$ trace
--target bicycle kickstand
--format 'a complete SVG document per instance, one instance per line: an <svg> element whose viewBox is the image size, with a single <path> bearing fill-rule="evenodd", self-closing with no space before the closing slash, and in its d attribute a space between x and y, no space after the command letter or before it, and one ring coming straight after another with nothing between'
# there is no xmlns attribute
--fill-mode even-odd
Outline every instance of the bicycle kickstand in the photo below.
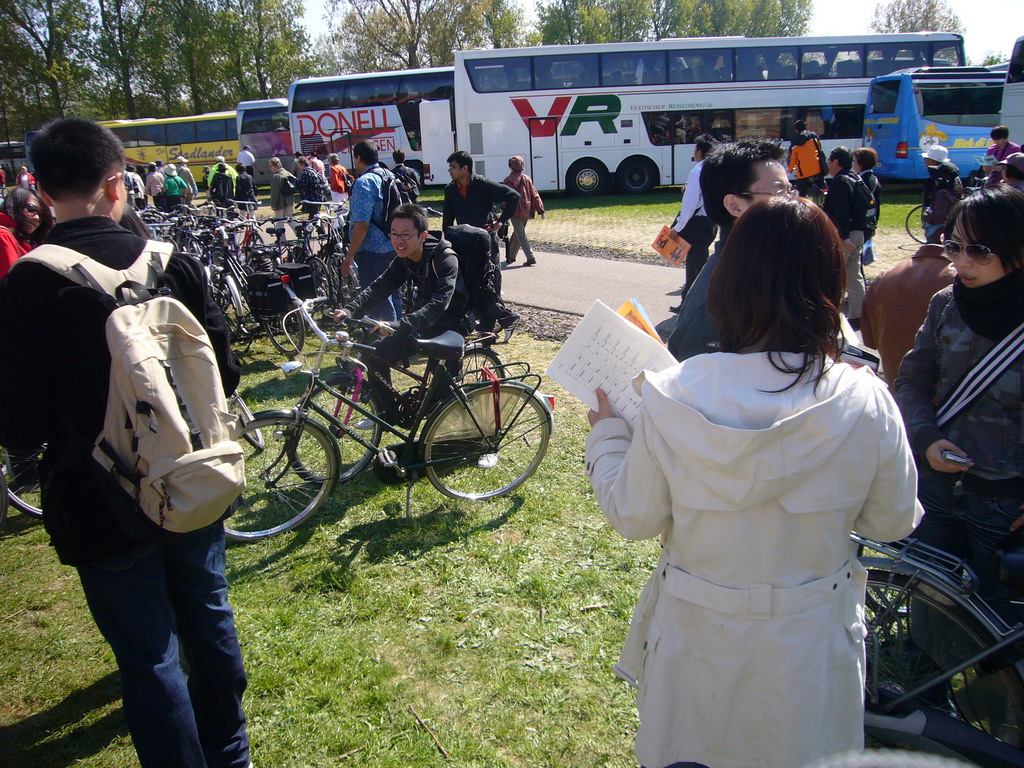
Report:
<svg viewBox="0 0 1024 768"><path fill-rule="evenodd" d="M413 486L415 481L411 478L406 484L406 493L405 516L407 520L411 518L411 498Z"/></svg>

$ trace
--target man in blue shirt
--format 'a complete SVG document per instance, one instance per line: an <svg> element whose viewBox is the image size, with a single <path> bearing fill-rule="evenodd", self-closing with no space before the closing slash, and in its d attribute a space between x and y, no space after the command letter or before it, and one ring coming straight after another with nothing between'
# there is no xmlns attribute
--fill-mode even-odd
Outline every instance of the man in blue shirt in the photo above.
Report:
<svg viewBox="0 0 1024 768"><path fill-rule="evenodd" d="M388 222L384 219L383 181L391 176L391 172L379 164L378 151L371 142L364 140L355 144L352 149L352 158L357 177L351 191L349 217L349 248L341 267L342 274L347 276L354 258L358 270L359 282L362 287L368 286L384 273L396 255L387 232ZM385 301L371 308L366 314L373 319L393 323L402 317L401 293L395 292Z"/></svg>

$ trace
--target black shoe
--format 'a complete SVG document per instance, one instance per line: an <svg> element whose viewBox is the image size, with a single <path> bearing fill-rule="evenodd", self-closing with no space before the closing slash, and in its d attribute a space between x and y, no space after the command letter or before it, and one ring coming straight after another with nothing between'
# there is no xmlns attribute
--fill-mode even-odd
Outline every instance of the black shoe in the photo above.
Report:
<svg viewBox="0 0 1024 768"><path fill-rule="evenodd" d="M537 262L535 258L528 258L525 262L525 266L532 266L536 265Z"/></svg>
<svg viewBox="0 0 1024 768"><path fill-rule="evenodd" d="M513 264L516 262L516 258L514 257L511 258L507 257L505 259L505 263L509 265Z"/></svg>
<svg viewBox="0 0 1024 768"><path fill-rule="evenodd" d="M669 308L669 311L674 314L678 314L680 313L682 308L682 304L675 306Z"/></svg>
<svg viewBox="0 0 1024 768"><path fill-rule="evenodd" d="M499 328L505 331L503 343L508 343L521 316L517 313L513 312L509 312L506 316L498 321Z"/></svg>

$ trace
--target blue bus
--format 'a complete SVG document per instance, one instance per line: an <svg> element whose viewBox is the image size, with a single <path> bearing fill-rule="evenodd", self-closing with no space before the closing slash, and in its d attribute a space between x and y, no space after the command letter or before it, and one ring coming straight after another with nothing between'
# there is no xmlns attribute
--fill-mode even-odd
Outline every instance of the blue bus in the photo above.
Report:
<svg viewBox="0 0 1024 768"><path fill-rule="evenodd" d="M1005 75L983 67L926 67L906 70L875 78L871 81L864 123L864 145L873 147L880 157L875 171L879 178L897 180L922 180L929 177L921 154L935 144L949 149L949 159L958 166L962 177L966 177L979 168L987 148L991 143L990 130L999 123Z"/></svg>

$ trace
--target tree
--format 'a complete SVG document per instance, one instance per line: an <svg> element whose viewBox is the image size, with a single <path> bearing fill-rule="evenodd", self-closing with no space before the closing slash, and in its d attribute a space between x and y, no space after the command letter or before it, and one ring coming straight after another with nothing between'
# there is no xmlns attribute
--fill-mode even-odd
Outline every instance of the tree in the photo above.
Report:
<svg viewBox="0 0 1024 768"><path fill-rule="evenodd" d="M224 6L218 11L219 40L223 41L226 73L234 83L234 95L238 100L274 98L284 94L292 81L305 74L308 69L305 51L309 48L308 35L303 27L295 25L295 19L302 16L303 8L301 0L225 0Z"/></svg>
<svg viewBox="0 0 1024 768"><path fill-rule="evenodd" d="M82 0L0 0L0 13L11 22L17 40L6 39L4 45L15 45L31 55L17 64L17 68L28 69L46 85L54 116L64 116L76 91L89 76L82 55L89 42L90 23L88 10Z"/></svg>
<svg viewBox="0 0 1024 768"><path fill-rule="evenodd" d="M963 33L964 27L961 21L945 0L891 0L887 3L879 3L875 7L871 28L874 32L885 33L935 31Z"/></svg>
<svg viewBox="0 0 1024 768"><path fill-rule="evenodd" d="M108 73L114 87L110 92L117 98L123 98L123 111L131 120L140 117L136 104L137 74L144 65L145 53L142 45L143 31L148 28L155 15L150 0L98 0L100 25L97 30L96 65ZM115 107L112 113L121 114L122 110Z"/></svg>
<svg viewBox="0 0 1024 768"><path fill-rule="evenodd" d="M494 48L518 47L527 43L528 30L524 12L521 6L512 4L509 0L492 0L484 11L484 20L487 42Z"/></svg>

